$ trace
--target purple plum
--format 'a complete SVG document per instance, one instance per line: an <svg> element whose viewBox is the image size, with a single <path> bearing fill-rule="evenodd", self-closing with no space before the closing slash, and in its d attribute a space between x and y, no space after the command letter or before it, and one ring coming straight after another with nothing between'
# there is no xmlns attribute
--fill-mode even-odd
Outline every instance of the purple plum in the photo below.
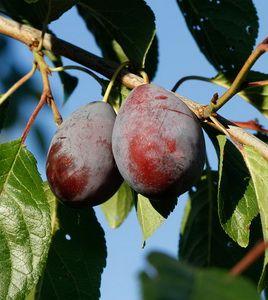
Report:
<svg viewBox="0 0 268 300"><path fill-rule="evenodd" d="M117 191L123 180L116 166L112 152L112 133L116 115L113 109L109 104L102 102L91 102L76 111L60 125L52 140L48 153L46 167L47 178L50 186L53 192L61 201L74 207L91 206L101 204L107 200Z"/></svg>
<svg viewBox="0 0 268 300"><path fill-rule="evenodd" d="M114 125L112 140L112 144L114 157L119 170L122 176L131 187L137 192L152 199L156 200L167 197L173 198L182 194L188 190L202 174L205 158L205 147L203 133L198 120L196 117L180 98L171 92L152 84L144 84L137 87L130 93L125 102L120 109Z"/></svg>

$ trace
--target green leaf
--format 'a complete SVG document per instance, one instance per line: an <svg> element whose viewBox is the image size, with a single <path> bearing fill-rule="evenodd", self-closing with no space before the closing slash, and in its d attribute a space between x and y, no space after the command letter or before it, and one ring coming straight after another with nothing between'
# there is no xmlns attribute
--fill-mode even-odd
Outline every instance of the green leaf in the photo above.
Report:
<svg viewBox="0 0 268 300"><path fill-rule="evenodd" d="M39 284L37 291L37 299L85 299L94 300L99 299L100 295L99 289L100 287L101 275L106 264L106 256L107 256L104 233L96 218L92 208L76 209L69 208L59 203L58 206L57 216L59 221L59 227L54 235L49 253L47 264L43 277Z"/></svg>
<svg viewBox="0 0 268 300"><path fill-rule="evenodd" d="M64 94L64 103L66 102L73 92L77 86L78 84L78 78L64 71L60 71L62 72L58 72L62 85ZM45 52L55 67L62 67L63 65L61 57L57 56L52 52L51 51L47 51Z"/></svg>
<svg viewBox="0 0 268 300"><path fill-rule="evenodd" d="M113 197L101 205L101 208L107 220L107 221L111 228L116 228L120 226L127 217L132 208L134 203L135 197L134 191L128 186L126 182L123 182L119 189L113 196Z"/></svg>
<svg viewBox="0 0 268 300"><path fill-rule="evenodd" d="M205 270L192 268L179 262L172 258L164 254L158 252L154 252L149 255L148 259L155 272L147 273L143 272L140 277L142 285L143 297L144 300L206 300L235 300L239 299L248 300L256 300L260 298L253 284L244 278L231 276L222 270L218 269L211 269Z"/></svg>
<svg viewBox="0 0 268 300"><path fill-rule="evenodd" d="M21 22L30 24L36 27L41 28L43 24L46 20L49 9L49 1L51 1L51 7L49 19L49 23L57 19L64 13L76 4L77 0L41 0L37 1L33 0L34 1L8 0L1 0L2 4L7 14L8 14L14 19Z"/></svg>
<svg viewBox="0 0 268 300"><path fill-rule="evenodd" d="M209 1L191 0L176 0L182 12L188 27L198 45L200 50L206 57L211 64L218 70L239 70L251 52L255 43L255 40L258 34L258 16L254 5L251 0L238 0L234 1L230 0Z"/></svg>
<svg viewBox="0 0 268 300"><path fill-rule="evenodd" d="M268 86L260 86L256 87L249 87L244 89L240 92L238 94L242 98L251 104L267 117L268 117ZM211 81L212 82L226 88L229 88L235 77L234 75L219 73L216 77L212 78ZM251 71L250 71L247 77L247 82L253 82L258 81L267 80L268 76L268 75L259 72Z"/></svg>
<svg viewBox="0 0 268 300"><path fill-rule="evenodd" d="M245 164L243 157L237 148L223 135L218 135L216 138L219 149L219 172L218 195L218 210L221 224L228 235L242 247L247 247L249 242L249 238L251 221L256 217L259 211L254 186L247 167Z"/></svg>
<svg viewBox="0 0 268 300"><path fill-rule="evenodd" d="M51 230L49 210L48 204L43 189L42 181L37 169L35 160L32 154L21 144L21 140L18 140L0 145L0 251L0 299L23 299L33 288L36 284L42 272L47 255L51 238Z"/></svg>
<svg viewBox="0 0 268 300"><path fill-rule="evenodd" d="M155 30L154 15L152 11L143 0L134 0L130 1L120 0L109 1L101 0L79 0L78 10L80 14L85 21L89 30L94 34L97 43L101 48L104 57L115 61L130 60L132 64L138 67L144 67L146 56L155 35Z"/></svg>
<svg viewBox="0 0 268 300"><path fill-rule="evenodd" d="M244 146L241 149L241 153L243 154L244 158L250 172L254 186L257 198L260 214L262 226L263 234L263 240L268 241L268 196L268 160L261 156L256 150L249 146ZM264 265L262 275L260 279L258 288L260 291L266 287L267 287L268 273L267 275L268 261L268 250L266 250L265 255Z"/></svg>
<svg viewBox="0 0 268 300"><path fill-rule="evenodd" d="M159 213L154 209L149 199L139 194L136 207L138 220L142 231L143 237L144 242L155 232L160 225L164 222L165 218Z"/></svg>
<svg viewBox="0 0 268 300"><path fill-rule="evenodd" d="M217 191L218 175L216 171L206 172L201 178L199 182L189 191L189 197L182 222L179 246L179 259L198 267L216 267L228 269L232 267L248 252L248 248L253 246L262 236L261 227L259 223L259 218L255 218L252 223L250 230L251 231L249 247L244 249L233 242L223 229L219 221L217 199ZM258 261L249 268L245 273L245 275L257 282L262 268L262 262Z"/></svg>

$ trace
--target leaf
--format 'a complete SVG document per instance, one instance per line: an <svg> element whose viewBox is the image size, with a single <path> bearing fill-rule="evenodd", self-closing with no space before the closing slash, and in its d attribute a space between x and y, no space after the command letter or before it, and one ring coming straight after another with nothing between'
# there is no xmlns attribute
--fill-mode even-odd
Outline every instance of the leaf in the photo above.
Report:
<svg viewBox="0 0 268 300"><path fill-rule="evenodd" d="M150 201L145 197L139 194L138 196L137 205L136 207L138 220L141 227L144 242L155 232L160 225L164 222L165 218L159 213L154 209Z"/></svg>
<svg viewBox="0 0 268 300"><path fill-rule="evenodd" d="M59 203L58 206L57 216L59 221L59 227L54 235L49 253L47 264L43 277L39 284L37 291L37 299L90 299L94 300L99 299L100 295L99 289L100 287L101 275L106 264L106 258L107 254L105 242L104 233L96 218L92 208L76 209L69 208Z"/></svg>
<svg viewBox="0 0 268 300"><path fill-rule="evenodd" d="M77 0L41 0L37 1L33 0L34 1L8 0L1 0L2 4L6 12L14 19L21 22L30 24L36 27L40 28L46 20L49 9L49 1L51 1L51 7L49 19L49 23L59 18L59 17L73 6L74 6Z"/></svg>
<svg viewBox="0 0 268 300"><path fill-rule="evenodd" d="M261 227L259 223L259 218L254 219L250 229L251 233L249 247L243 248L239 246L229 238L221 226L219 219L217 205L217 190L218 174L214 171L204 173L200 180L189 192L189 197L182 222L179 245L179 259L192 265L198 267L216 267L228 269L234 266L237 262L241 260L248 251L248 248L251 247L262 237ZM249 268L244 274L256 282L258 281L262 266L262 261L258 261Z"/></svg>
<svg viewBox="0 0 268 300"><path fill-rule="evenodd" d="M223 135L218 135L216 138L219 149L219 172L218 195L218 209L221 225L229 236L242 247L247 247L249 242L249 237L251 221L256 217L259 212L254 186L247 167L242 156L237 148Z"/></svg>
<svg viewBox="0 0 268 300"><path fill-rule="evenodd" d="M205 270L192 268L175 260L168 256L159 252L154 252L149 255L148 260L152 267L154 272L147 273L143 272L140 276L144 300L208 300L234 300L238 299L249 300L256 300L260 298L253 284L248 280L244 278L231 276L222 270L218 269L209 269Z"/></svg>
<svg viewBox="0 0 268 300"><path fill-rule="evenodd" d="M0 299L23 299L33 288L36 284L43 270L44 265L49 247L51 236L51 231L49 209L43 189L42 181L37 169L35 160L32 154L21 144L21 140L18 140L0 145L0 258Z"/></svg>
<svg viewBox="0 0 268 300"><path fill-rule="evenodd" d="M238 0L234 1L230 0L204 1L196 0L176 0L182 12L188 27L194 38L200 50L206 57L211 64L218 70L239 70L251 52L255 43L255 40L258 34L258 16L254 5L251 0Z"/></svg>
<svg viewBox="0 0 268 300"><path fill-rule="evenodd" d="M267 117L268 117L268 86L260 86L256 87L248 87L244 89L240 92L238 94L242 98L251 104ZM219 73L216 77L212 78L211 81L212 82L226 88L229 88L235 77L234 75ZM267 80L268 76L268 75L259 72L251 71L250 71L247 77L247 82L253 82L258 81Z"/></svg>
<svg viewBox="0 0 268 300"><path fill-rule="evenodd" d="M244 158L250 172L254 186L257 198L262 226L263 234L264 241L268 241L268 196L268 183L267 185L268 179L268 161L263 157L255 150L252 147L244 145L241 149L241 153L243 154ZM267 287L267 282L268 276L267 272L268 264L268 250L266 250L265 255L264 265L261 278L260 279L258 287L259 291Z"/></svg>
<svg viewBox="0 0 268 300"><path fill-rule="evenodd" d="M97 43L101 49L105 58L116 61L126 60L126 56L136 67L144 67L146 56L155 35L155 31L154 14L148 5L142 0L134 0L130 1L120 0L109 1L101 0L79 0L78 10L80 14L85 21L88 28L94 35Z"/></svg>
<svg viewBox="0 0 268 300"><path fill-rule="evenodd" d="M127 217L132 208L134 203L135 197L134 191L128 186L126 182L123 182L119 189L113 196L113 197L101 205L101 208L105 216L107 221L111 228L116 228L120 226Z"/></svg>
<svg viewBox="0 0 268 300"><path fill-rule="evenodd" d="M62 85L64 94L64 103L67 102L68 99L76 88L78 84L78 78L64 71L60 71L62 72L58 72ZM50 51L45 51L46 54L54 65L56 67L62 67L63 65L61 57L57 56L52 52Z"/></svg>

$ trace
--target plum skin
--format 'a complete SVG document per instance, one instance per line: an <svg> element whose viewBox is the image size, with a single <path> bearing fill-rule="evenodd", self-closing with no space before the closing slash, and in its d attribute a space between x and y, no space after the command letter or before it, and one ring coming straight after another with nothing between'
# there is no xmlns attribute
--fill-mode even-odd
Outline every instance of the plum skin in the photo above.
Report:
<svg viewBox="0 0 268 300"><path fill-rule="evenodd" d="M128 96L125 102L120 109L114 125L112 140L112 144L114 157L119 170L122 176L131 187L137 192L149 198L157 200L167 196L175 198L188 190L202 174L205 160L205 146L203 133L199 122L195 116L179 97L168 91L160 87L150 84L144 84L135 88Z"/></svg>
<svg viewBox="0 0 268 300"><path fill-rule="evenodd" d="M106 201L117 191L123 180L116 166L112 152L112 132L116 115L113 109L109 104L102 102L91 102L76 111L60 125L51 142L47 157L46 171L48 182L53 192L62 202L74 207L92 206L100 204Z"/></svg>

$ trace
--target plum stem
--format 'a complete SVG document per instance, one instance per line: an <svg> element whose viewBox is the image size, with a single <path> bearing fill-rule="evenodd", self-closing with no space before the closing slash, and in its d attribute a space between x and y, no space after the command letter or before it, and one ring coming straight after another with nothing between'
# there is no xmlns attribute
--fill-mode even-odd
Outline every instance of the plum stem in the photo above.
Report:
<svg viewBox="0 0 268 300"><path fill-rule="evenodd" d="M30 117L22 134L22 143L24 143L29 132L31 127L33 124L38 114L43 107L46 103L50 106L53 113L54 119L56 124L59 125L62 123L62 118L57 107L55 102L51 91L49 79L48 77L51 73L44 59L43 54L42 52L38 51L38 48L33 48L32 51L34 56L34 60L38 67L41 74L43 85L43 90L39 101L36 107L32 113Z"/></svg>
<svg viewBox="0 0 268 300"><path fill-rule="evenodd" d="M68 70L76 70L81 71L89 75L93 78L104 88L104 85L100 77L99 77L92 71L87 68L81 66L73 65L65 65L67 66L55 67L56 68L49 67L50 72L62 72Z"/></svg>
<svg viewBox="0 0 268 300"><path fill-rule="evenodd" d="M125 61L127 62L122 63L116 70L113 75L108 85L103 98L103 102L108 103L109 96L113 86L119 74L123 69L124 68L128 65L129 65L129 61Z"/></svg>
<svg viewBox="0 0 268 300"><path fill-rule="evenodd" d="M141 72L140 70L140 75L141 75L143 79L145 84L149 84L150 82L148 75L143 69Z"/></svg>
<svg viewBox="0 0 268 300"><path fill-rule="evenodd" d="M229 89L220 97L218 99L216 103L212 103L214 102L212 100L209 105L204 108L203 113L203 117L207 119L210 115L218 110L225 104L237 93L241 90L241 87L245 80L250 70L254 64L260 57L262 55L266 52L268 51L268 38L266 38L263 42L258 45L248 58L237 75Z"/></svg>
<svg viewBox="0 0 268 300"><path fill-rule="evenodd" d="M13 93L25 83L32 77L35 72L37 67L36 64L37 63L33 63L32 69L25 75L20 79L11 87L10 87L8 91L7 91L3 94L0 97L0 105L2 105Z"/></svg>
<svg viewBox="0 0 268 300"><path fill-rule="evenodd" d="M210 78L196 75L189 75L191 76L186 76L179 79L176 83L171 90L172 92L176 92L176 91L181 85L182 84L186 81L191 80L196 80L208 82L211 82L211 79Z"/></svg>

